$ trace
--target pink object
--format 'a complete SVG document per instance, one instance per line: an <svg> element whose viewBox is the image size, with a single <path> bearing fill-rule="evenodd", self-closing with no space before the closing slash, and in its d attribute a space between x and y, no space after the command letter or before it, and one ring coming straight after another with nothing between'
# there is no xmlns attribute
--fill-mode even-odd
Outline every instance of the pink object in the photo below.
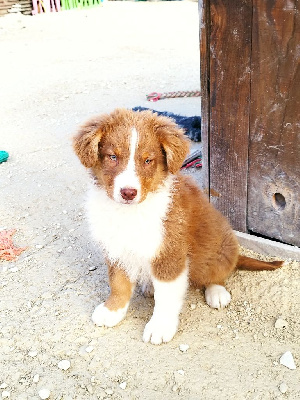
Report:
<svg viewBox="0 0 300 400"><path fill-rule="evenodd" d="M13 243L12 238L12 237L16 231L15 229L11 230L5 231L0 231L0 260L13 261L17 258L17 256L21 254L26 248L16 248Z"/></svg>
<svg viewBox="0 0 300 400"><path fill-rule="evenodd" d="M32 0L32 5L33 9L32 11L32 15L35 15L39 13L57 12L61 10L60 1L61 0Z"/></svg>

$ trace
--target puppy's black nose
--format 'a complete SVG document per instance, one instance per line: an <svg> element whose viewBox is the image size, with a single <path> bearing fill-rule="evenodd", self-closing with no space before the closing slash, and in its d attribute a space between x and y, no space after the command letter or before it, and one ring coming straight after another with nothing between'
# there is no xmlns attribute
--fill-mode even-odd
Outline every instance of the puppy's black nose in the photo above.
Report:
<svg viewBox="0 0 300 400"><path fill-rule="evenodd" d="M124 188L120 190L121 195L124 200L132 200L136 197L137 193L137 190L133 188Z"/></svg>

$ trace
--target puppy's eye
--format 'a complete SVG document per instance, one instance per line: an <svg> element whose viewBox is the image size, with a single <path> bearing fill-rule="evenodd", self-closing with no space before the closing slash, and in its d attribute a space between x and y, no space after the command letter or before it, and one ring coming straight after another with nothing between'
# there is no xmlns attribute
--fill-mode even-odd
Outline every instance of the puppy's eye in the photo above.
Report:
<svg viewBox="0 0 300 400"><path fill-rule="evenodd" d="M148 165L153 161L149 158L148 157L145 161L145 164Z"/></svg>
<svg viewBox="0 0 300 400"><path fill-rule="evenodd" d="M113 154L114 155L109 155L110 160L116 162L117 160L117 156Z"/></svg>

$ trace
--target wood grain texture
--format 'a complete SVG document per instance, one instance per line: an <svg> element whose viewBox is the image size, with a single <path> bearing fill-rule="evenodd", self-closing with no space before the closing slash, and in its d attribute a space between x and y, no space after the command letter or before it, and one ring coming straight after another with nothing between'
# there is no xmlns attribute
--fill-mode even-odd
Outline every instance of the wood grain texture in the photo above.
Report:
<svg viewBox="0 0 300 400"><path fill-rule="evenodd" d="M31 15L32 13L32 4L31 0L0 0L0 16L4 15L10 12L15 5L20 5L21 11L22 14Z"/></svg>
<svg viewBox="0 0 300 400"><path fill-rule="evenodd" d="M207 23L210 21L209 12L209 2L200 0L199 1L200 36L200 72L201 94L201 131L202 153L202 171L201 188L205 193L209 194L209 163L210 161L209 152L210 112L209 87L209 45L210 25Z"/></svg>
<svg viewBox="0 0 300 400"><path fill-rule="evenodd" d="M272 238L276 238L286 243L300 246L300 46L300 2L296 0L254 0L253 21L251 92L250 138L249 159L248 214L248 229Z"/></svg>
<svg viewBox="0 0 300 400"><path fill-rule="evenodd" d="M233 227L237 230L246 232L247 192L248 154L249 119L250 87L251 24L252 18L252 0L210 0L210 21L206 21L211 26L210 39L210 69L209 73L210 79L210 140L209 144L210 158L210 188L219 196L211 196L211 200L220 211L228 217Z"/></svg>

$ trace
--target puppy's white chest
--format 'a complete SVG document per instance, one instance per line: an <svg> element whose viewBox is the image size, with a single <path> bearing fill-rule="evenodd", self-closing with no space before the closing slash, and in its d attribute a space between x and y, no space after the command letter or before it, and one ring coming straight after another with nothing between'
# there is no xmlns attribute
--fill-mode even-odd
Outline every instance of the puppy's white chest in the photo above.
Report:
<svg viewBox="0 0 300 400"><path fill-rule="evenodd" d="M110 199L106 194L105 190L96 187L92 187L89 194L87 202L87 213L93 238L100 243L111 262L118 262L127 273L129 277L132 281L140 280L145 281L149 279L152 260L159 252L164 239L164 221L171 202L171 192L170 188L171 182L167 184L163 185L157 192L149 194L143 202L138 204L120 204Z"/></svg>

